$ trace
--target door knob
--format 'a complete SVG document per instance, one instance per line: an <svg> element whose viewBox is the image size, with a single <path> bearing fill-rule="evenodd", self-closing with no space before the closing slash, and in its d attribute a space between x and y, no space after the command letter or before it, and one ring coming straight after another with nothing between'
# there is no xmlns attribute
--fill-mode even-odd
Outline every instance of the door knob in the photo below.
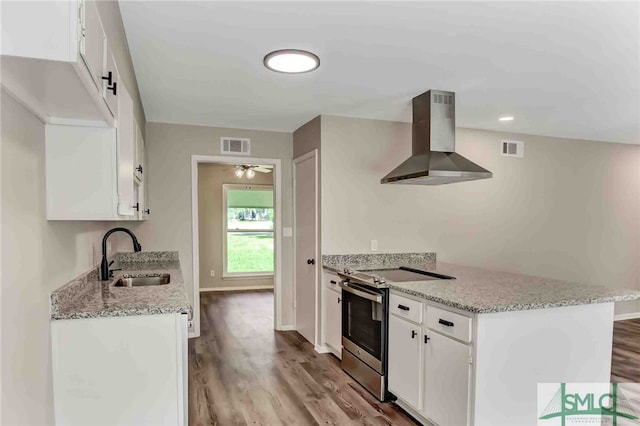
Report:
<svg viewBox="0 0 640 426"><path fill-rule="evenodd" d="M315 264L315 260L313 259L307 259L307 264L309 265L313 265Z"/></svg>

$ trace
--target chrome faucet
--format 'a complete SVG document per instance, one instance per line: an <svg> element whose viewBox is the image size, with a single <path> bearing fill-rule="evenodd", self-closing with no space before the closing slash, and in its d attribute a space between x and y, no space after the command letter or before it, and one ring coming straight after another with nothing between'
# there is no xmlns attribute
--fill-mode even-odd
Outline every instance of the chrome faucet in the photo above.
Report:
<svg viewBox="0 0 640 426"><path fill-rule="evenodd" d="M110 235L116 232L121 231L127 233L132 239L133 244L133 248L135 252L140 252L142 248L137 239L135 235L128 229L119 227L109 230L104 236L102 242L102 257L100 271L101 280L105 281L110 279L110 273L109 268L110 264L107 260L107 246L107 240Z"/></svg>

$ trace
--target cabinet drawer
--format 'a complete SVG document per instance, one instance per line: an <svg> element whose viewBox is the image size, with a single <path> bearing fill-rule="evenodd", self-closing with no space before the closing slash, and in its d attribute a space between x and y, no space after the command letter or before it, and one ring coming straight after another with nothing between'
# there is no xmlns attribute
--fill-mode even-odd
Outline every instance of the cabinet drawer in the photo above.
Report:
<svg viewBox="0 0 640 426"><path fill-rule="evenodd" d="M422 323L422 316L423 308L421 302L395 294L390 294L390 305L389 309L391 313L403 318L405 318L418 324Z"/></svg>
<svg viewBox="0 0 640 426"><path fill-rule="evenodd" d="M472 319L463 315L445 310L432 306L426 306L426 325L430 328L465 342L471 342L472 326Z"/></svg>
<svg viewBox="0 0 640 426"><path fill-rule="evenodd" d="M338 284L340 282L340 278L336 275L332 273L326 273L325 271L324 277L325 283L328 289L332 290L336 292L341 293L341 289Z"/></svg>

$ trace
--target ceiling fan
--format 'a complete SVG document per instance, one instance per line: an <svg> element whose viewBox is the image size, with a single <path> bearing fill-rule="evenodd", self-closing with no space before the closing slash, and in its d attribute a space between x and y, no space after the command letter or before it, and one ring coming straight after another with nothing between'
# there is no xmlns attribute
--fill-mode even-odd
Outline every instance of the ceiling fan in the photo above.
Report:
<svg viewBox="0 0 640 426"><path fill-rule="evenodd" d="M236 177L241 178L246 175L247 179L251 179L255 177L255 172L266 173L271 173L273 166L267 165L237 165L235 169L234 173Z"/></svg>

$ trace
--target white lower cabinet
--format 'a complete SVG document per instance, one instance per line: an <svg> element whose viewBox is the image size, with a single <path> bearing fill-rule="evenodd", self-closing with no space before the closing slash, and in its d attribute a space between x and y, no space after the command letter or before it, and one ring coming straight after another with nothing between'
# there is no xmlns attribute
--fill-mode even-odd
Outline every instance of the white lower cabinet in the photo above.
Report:
<svg viewBox="0 0 640 426"><path fill-rule="evenodd" d="M471 368L471 346L447 336L429 326L429 320L422 324L417 324L408 320L406 315L398 316L392 312L389 317L389 352L388 383L389 391L397 397L399 405L407 410L418 419L423 419L425 424L433 423L439 426L465 426L469 424L469 411ZM394 303L415 308L423 309L424 302L394 294ZM472 319L451 311L454 321L444 320L451 332ZM446 311L436 307L436 313L441 317ZM426 305L427 317L432 306ZM419 321L423 316L415 316ZM438 318L436 322L442 325Z"/></svg>
<svg viewBox="0 0 640 426"><path fill-rule="evenodd" d="M423 386L422 361L422 345L421 341L422 331L420 327L391 314L389 321L389 354L388 385L390 392L400 397L417 410L422 409L422 390Z"/></svg>
<svg viewBox="0 0 640 426"><path fill-rule="evenodd" d="M51 328L52 362L55 420L56 425L188 425L187 352L187 314L164 314L106 318L76 319L52 321Z"/></svg>
<svg viewBox="0 0 640 426"><path fill-rule="evenodd" d="M339 277L333 274L325 273L325 300L323 312L324 316L324 336L325 344L329 346L332 351L336 356L340 357L342 345L342 296L341 289L338 285Z"/></svg>
<svg viewBox="0 0 640 426"><path fill-rule="evenodd" d="M424 346L424 376L425 380L424 389L424 412L427 417L442 426L453 425L468 425L469 390L470 378L470 347L464 344L435 332L427 330L425 336L429 339Z"/></svg>

